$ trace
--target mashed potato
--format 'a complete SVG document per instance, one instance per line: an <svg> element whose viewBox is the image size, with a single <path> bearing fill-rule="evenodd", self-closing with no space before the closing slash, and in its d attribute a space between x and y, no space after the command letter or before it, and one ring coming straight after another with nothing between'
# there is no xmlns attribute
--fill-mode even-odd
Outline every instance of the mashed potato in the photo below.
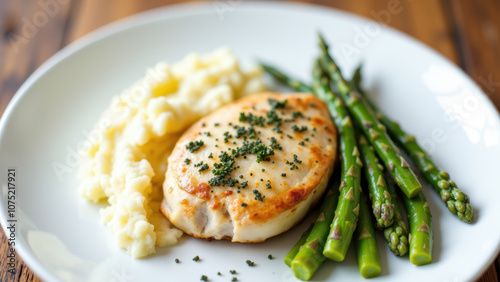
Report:
<svg viewBox="0 0 500 282"><path fill-rule="evenodd" d="M126 249L129 254L137 258L155 253L155 245L160 247L176 243L182 232L171 225L159 211L159 206L163 196L161 187L164 180L168 157L181 133L196 120L222 106L244 95L264 90L260 69L247 72L242 71L235 56L227 49L220 49L210 54L204 55L193 54L176 64L160 63L152 69L148 70L146 76L120 95L113 98L110 108L105 111L91 136L103 136L98 139L88 140L91 145L83 153L82 163L79 173L81 184L78 191L82 197L92 202L107 200L109 206L101 210L102 218L109 228L119 247Z"/></svg>

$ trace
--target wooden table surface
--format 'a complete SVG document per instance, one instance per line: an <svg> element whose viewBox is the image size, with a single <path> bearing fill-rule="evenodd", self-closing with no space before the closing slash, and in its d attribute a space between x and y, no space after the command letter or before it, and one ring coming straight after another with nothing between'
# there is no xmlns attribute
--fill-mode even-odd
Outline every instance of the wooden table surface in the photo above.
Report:
<svg viewBox="0 0 500 282"><path fill-rule="evenodd" d="M2 113L15 92L30 74L53 54L76 39L108 23L141 11L186 1L147 0L0 0L0 28L1 36L0 49L0 113ZM414 37L433 48L463 69L474 80L480 85L498 109L500 105L500 1L496 0L417 0L401 0L402 12L392 15L388 25ZM397 0L383 0L379 1L365 0L346 1L342 0L317 0L308 2L340 9L374 19L374 15L388 9L392 2L400 2ZM0 230L0 281L40 281L18 256L17 261L17 273L13 275L7 272L6 262L7 252L7 240L4 233ZM500 258L495 261L478 281L498 282ZM212 0L213 4L226 5L233 4L241 0ZM30 29L30 23L38 24Z"/></svg>

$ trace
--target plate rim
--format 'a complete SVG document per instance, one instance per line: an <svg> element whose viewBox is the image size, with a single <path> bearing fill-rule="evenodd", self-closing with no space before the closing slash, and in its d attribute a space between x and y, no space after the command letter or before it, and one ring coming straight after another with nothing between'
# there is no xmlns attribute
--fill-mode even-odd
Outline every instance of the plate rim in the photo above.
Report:
<svg viewBox="0 0 500 282"><path fill-rule="evenodd" d="M114 21L104 25L86 34L67 45L55 53L39 66L22 84L12 97L0 118L0 143L4 138L5 128L11 118L13 112L21 101L25 99L30 88L49 71L54 67L76 52L117 33L146 24L161 20L178 18L211 12L211 2L190 2L167 5L139 12ZM274 2L246 1L237 8L250 10L254 9L259 11L276 8L291 11L298 11L305 8L307 13L335 13L364 22L375 22L373 19L335 8L315 4L300 2ZM382 24L384 32L392 33L407 40L423 49L437 56L459 73L467 82L476 87L485 105L498 121L500 121L500 114L490 98L476 82L462 69L456 64L430 46L407 34L392 27ZM15 250L19 256L40 279L48 281L56 281L61 280L41 262L22 242L16 242ZM474 281L480 278L492 264L500 253L500 239L495 250L480 270L469 278ZM5 233L8 234L4 202L0 202L0 222Z"/></svg>

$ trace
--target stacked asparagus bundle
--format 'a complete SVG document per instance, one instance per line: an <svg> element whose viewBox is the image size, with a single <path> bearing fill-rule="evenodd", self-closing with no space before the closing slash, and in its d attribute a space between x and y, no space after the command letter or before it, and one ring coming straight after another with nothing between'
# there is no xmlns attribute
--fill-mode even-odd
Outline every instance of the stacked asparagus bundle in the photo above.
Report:
<svg viewBox="0 0 500 282"><path fill-rule="evenodd" d="M422 187L412 169L391 138L395 139L400 147L407 153L444 202L449 210L464 222L471 223L473 212L468 196L457 188L456 184L449 179L448 173L439 170L418 144L413 136L407 134L394 122L381 113L367 98L360 87L361 77L361 68L357 69L351 81L347 82L344 78L341 71L329 53L327 44L320 34L319 44L322 54L315 62L313 70L313 83L312 87L288 76L270 65L262 64L263 69L277 80L300 92L312 92L323 100L328 106L339 133L339 152L341 168L339 183L332 183L320 209L320 214L313 225L301 238L285 258L285 262L289 265L296 276L303 280L309 280L322 263L328 258L337 261L343 261L351 241L355 242L360 270L363 277L368 278L378 276L381 272L379 255L373 225L382 230L390 250L396 255L403 256L409 251L410 261L416 265L423 265L432 262L432 226L430 209L424 195L421 191ZM404 220L397 199L396 186L398 187L408 215L409 229ZM371 210L366 202L360 185L363 174L371 204ZM332 81L336 92L331 87Z"/></svg>

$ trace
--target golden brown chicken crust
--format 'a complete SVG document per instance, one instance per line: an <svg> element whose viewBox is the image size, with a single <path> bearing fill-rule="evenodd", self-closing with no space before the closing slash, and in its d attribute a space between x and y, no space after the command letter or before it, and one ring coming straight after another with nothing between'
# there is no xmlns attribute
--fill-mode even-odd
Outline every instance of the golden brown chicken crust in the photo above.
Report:
<svg viewBox="0 0 500 282"><path fill-rule="evenodd" d="M169 165L164 186L165 199L161 210L172 223L189 234L198 237L221 239L228 238L240 242L258 242L283 232L298 222L319 199L325 188L333 168L336 151L336 132L327 107L322 101L310 94L292 94L264 93L245 97L203 118L186 131L179 140L169 159ZM269 161L256 162L255 156L251 156L235 158L237 169L230 174L240 182L247 181L248 186L244 188L221 186L212 187L208 183L213 176L212 171L221 151L229 152L242 144L242 140L235 137L235 126L249 126L239 121L240 114L252 113L257 116L266 116L270 110L269 99L286 102L286 107L275 112L283 118L280 127L281 134L272 129L274 125L254 126L258 137L268 146L272 136L283 149L274 149L274 154ZM187 147L189 143L202 140L205 144L192 153ZM200 172L198 165L201 161L210 168ZM257 200L255 190L263 196L263 201ZM224 232L218 233L217 223ZM228 135L232 136L224 140Z"/></svg>

